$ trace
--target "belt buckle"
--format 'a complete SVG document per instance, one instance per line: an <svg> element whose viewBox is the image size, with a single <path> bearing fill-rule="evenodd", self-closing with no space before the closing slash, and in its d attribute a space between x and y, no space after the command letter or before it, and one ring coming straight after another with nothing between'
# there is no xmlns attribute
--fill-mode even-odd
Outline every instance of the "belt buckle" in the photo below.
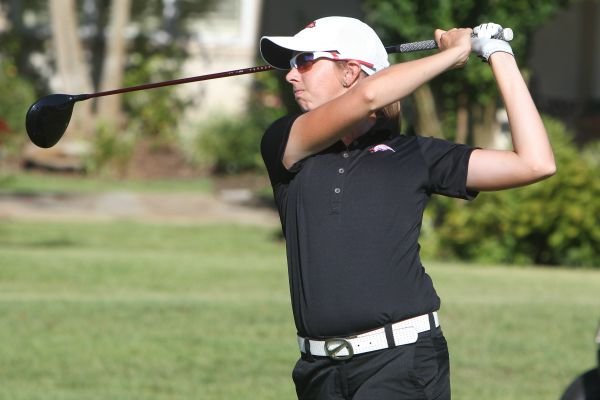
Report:
<svg viewBox="0 0 600 400"><path fill-rule="evenodd" d="M354 353L352 345L348 340L341 338L334 338L325 340L325 346L324 344L325 351L328 357L336 361L347 360L353 357ZM345 350L349 353L346 355L339 354L344 350Z"/></svg>

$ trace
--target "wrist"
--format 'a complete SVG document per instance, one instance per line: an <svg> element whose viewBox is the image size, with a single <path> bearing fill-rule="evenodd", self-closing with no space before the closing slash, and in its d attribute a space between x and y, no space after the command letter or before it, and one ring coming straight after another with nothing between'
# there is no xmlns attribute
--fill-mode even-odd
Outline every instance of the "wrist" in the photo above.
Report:
<svg viewBox="0 0 600 400"><path fill-rule="evenodd" d="M451 69L459 66L463 66L466 62L471 52L470 46L456 46L445 49L443 52L447 57L447 62L448 64L447 69Z"/></svg>
<svg viewBox="0 0 600 400"><path fill-rule="evenodd" d="M489 55L488 60L488 62L491 66L492 64L497 65L505 64L507 63L514 64L516 61L513 53L506 52L502 51L497 51Z"/></svg>
<svg viewBox="0 0 600 400"><path fill-rule="evenodd" d="M489 62L489 58L494 54L502 53L503 54L507 54L511 56L515 56L510 45L508 42L498 39L491 39L483 46L482 57L485 60Z"/></svg>

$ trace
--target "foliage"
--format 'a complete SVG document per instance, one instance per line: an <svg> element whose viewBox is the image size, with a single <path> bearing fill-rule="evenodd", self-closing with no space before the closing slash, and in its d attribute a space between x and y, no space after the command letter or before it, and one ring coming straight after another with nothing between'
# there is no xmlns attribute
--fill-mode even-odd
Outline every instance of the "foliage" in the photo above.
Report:
<svg viewBox="0 0 600 400"><path fill-rule="evenodd" d="M585 161L587 163L592 166L593 170L600 171L600 140L593 141L595 142L586 143L585 147L582 150L582 157Z"/></svg>
<svg viewBox="0 0 600 400"><path fill-rule="evenodd" d="M511 45L520 64L524 66L528 55L529 40L536 29L562 7L568 4L569 0L502 1L494 0L477 1L473 0L430 0L420 1L394 0L385 1L373 0L364 0L364 7L367 19L376 29L385 44L395 44L427 39L433 37L434 29L449 29L455 27L473 27L485 22L494 21L514 29L515 37ZM465 69L449 71L430 82L438 102L437 106L444 127L451 127L461 100L471 111L471 118L477 118L478 110L484 104L494 104L498 101L493 76L489 67L473 57ZM408 60L424 56L420 54L403 54L400 59ZM446 136L449 140L454 138L454 129L448 129Z"/></svg>
<svg viewBox="0 0 600 400"><path fill-rule="evenodd" d="M571 135L560 122L546 117L545 123L553 144L558 170L556 175L545 181L517 189L480 194L478 199L468 204L451 199L436 198L431 205L440 223L436 230L439 244L437 257L457 257L461 259L489 263L501 263L563 265L600 267L600 182L597 178L597 166L589 162L573 144Z"/></svg>
<svg viewBox="0 0 600 400"><path fill-rule="evenodd" d="M177 8L168 13L165 7L165 2L157 0L148 1L134 0L133 5L132 25L136 27L138 34L132 38L129 46L124 86L133 86L145 83L166 81L181 77L181 66L188 55L188 44L190 39L189 20L200 16L216 4L216 0L206 0L195 2L187 0L177 2ZM134 92L124 97L124 109L130 115L135 115L135 119L128 124L128 129L135 131L138 135L151 138L157 146L175 141L177 137L178 124L181 119L186 106L190 103L176 93L176 89L171 87Z"/></svg>
<svg viewBox="0 0 600 400"><path fill-rule="evenodd" d="M0 93L6 94L0 97L0 146L6 147L6 141L11 139L9 134L14 133L24 134L24 129L25 112L34 99L33 89L30 84L19 76L18 76L16 67L9 60L3 59L0 55Z"/></svg>
<svg viewBox="0 0 600 400"><path fill-rule="evenodd" d="M188 102L175 94L175 88L158 88L160 89L145 90L131 93L124 98L124 108L127 113L136 117L128 123L128 130L135 131L138 135L148 137L154 140L158 145L170 142L176 138L178 124ZM177 62L164 60L164 56L153 55L146 57L140 54L134 57L130 57L130 64L125 79L125 86L136 86L142 82L157 82L174 79L178 72Z"/></svg>
<svg viewBox="0 0 600 400"><path fill-rule="evenodd" d="M200 131L195 148L197 153L196 158L212 165L212 169L217 173L231 174L247 171L263 171L264 167L260 152L260 142L264 131L270 123L285 113L285 107L276 95L277 91L277 76L273 74L258 74L255 78L255 88L251 91L252 96L249 102L249 111L244 115L238 117L222 116L200 127Z"/></svg>
<svg viewBox="0 0 600 400"><path fill-rule="evenodd" d="M428 0L416 2L401 0L389 0L384 2L376 0L364 0L364 7L368 20L380 29L380 36L391 43L398 43L414 41L432 37L435 28L448 29L456 27L473 27L485 22L494 21L506 26L512 27L515 31L515 38L510 44L516 51L517 58L522 62L526 59L526 46L531 43L527 40L536 28L546 21L561 8L569 4L569 0L525 0L506 2L495 0L476 1L472 0L451 1L447 0ZM419 55L407 56L408 58L420 57Z"/></svg>
<svg viewBox="0 0 600 400"><path fill-rule="evenodd" d="M18 75L31 83L37 93L47 92L48 86L47 71L40 67L39 63L33 61L32 56L44 54L50 32L47 26L49 19L47 1L33 0L24 2L5 0L0 0L0 9L6 14L8 29L0 30L0 56L15 66ZM29 13L30 18L24 18ZM35 17L31 18L32 13Z"/></svg>
<svg viewBox="0 0 600 400"><path fill-rule="evenodd" d="M135 143L135 133L131 132L122 132L114 129L114 126L107 124L99 124L96 128L96 133L93 137L92 150L91 154L85 159L85 168L86 172L95 173L101 173L109 175L113 173L119 176L124 176L128 164L134 149Z"/></svg>
<svg viewBox="0 0 600 400"><path fill-rule="evenodd" d="M10 0L0 0L0 6L6 13L10 28L0 32L0 41L3 45L0 50L0 54L14 60L20 75L27 76L35 85L37 92L48 92L48 77L51 72L47 68L52 66L52 55L47 52L50 36L48 5L46 1L32 0L22 2ZM129 49L132 53L138 50L138 44L152 42L156 48L160 46L162 51L179 51L182 56L185 51L184 43L189 37L188 20L205 13L216 4L216 0L205 0L201 1L181 0L175 2L174 9L168 11L165 2L160 0L132 0L131 23L134 28L128 31L134 43ZM82 40L89 51L88 55L94 83L98 83L101 73L100 69L104 55L106 40L105 30L108 24L111 0L89 0L82 4L78 4L78 9ZM42 55L46 58L42 64L30 62L33 55ZM172 53L164 56L172 57Z"/></svg>
<svg viewBox="0 0 600 400"><path fill-rule="evenodd" d="M199 151L195 160L205 165L210 165L212 170L218 174L233 174L260 169L262 161L260 157L259 145L262 131L257 123L249 116L221 116L201 126L197 142Z"/></svg>
<svg viewBox="0 0 600 400"><path fill-rule="evenodd" d="M151 81L171 79L179 75L183 60L187 57L191 33L189 20L205 14L218 3L214 0L204 0L200 1L182 0L169 4L160 0L133 0L128 35L127 61L125 79L126 85L136 85ZM50 51L51 33L47 2L33 0L25 2L0 0L0 5L7 15L8 29L0 31L0 56L12 62L18 75L33 83L38 96L46 95L50 91L49 78L56 68L54 55ZM77 4L80 36L84 46L93 84L98 89L106 46L111 0L92 0ZM174 91L163 90L125 96L125 110L144 116L142 125L136 126L141 133L156 137L160 131L173 132L184 105L175 95Z"/></svg>

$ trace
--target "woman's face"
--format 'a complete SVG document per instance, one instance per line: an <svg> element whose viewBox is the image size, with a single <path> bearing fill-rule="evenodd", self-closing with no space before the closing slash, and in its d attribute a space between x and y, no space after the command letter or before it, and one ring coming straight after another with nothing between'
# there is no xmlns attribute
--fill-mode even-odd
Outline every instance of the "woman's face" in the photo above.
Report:
<svg viewBox="0 0 600 400"><path fill-rule="evenodd" d="M335 61L329 59L321 58L300 69L301 73L298 68L292 68L286 76L286 80L292 85L295 99L301 109L305 112L312 110L323 104L344 93L346 89L342 86L343 70Z"/></svg>

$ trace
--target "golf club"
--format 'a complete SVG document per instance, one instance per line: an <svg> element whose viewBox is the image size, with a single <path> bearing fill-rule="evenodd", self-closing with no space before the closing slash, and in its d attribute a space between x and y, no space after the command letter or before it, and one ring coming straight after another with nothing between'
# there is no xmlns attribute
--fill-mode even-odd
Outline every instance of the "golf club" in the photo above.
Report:
<svg viewBox="0 0 600 400"><path fill-rule="evenodd" d="M54 94L42 97L30 106L26 115L26 131L32 143L41 148L49 148L55 145L62 137L69 124L74 106L76 102L98 97L168 86L187 83L241 75L273 70L272 66L264 65L192 77L134 86L95 93L74 95L66 94ZM385 47L388 54L431 50L437 48L435 40L426 40ZM512 31L508 28L501 32L495 37L508 41L512 40Z"/></svg>
<svg viewBox="0 0 600 400"><path fill-rule="evenodd" d="M41 98L31 105L26 114L26 131L32 143L41 148L49 148L53 146L60 140L68 126L72 115L74 105L76 102L98 97L156 88L187 83L241 75L273 70L275 68L269 65L264 65L192 77L140 85L93 93L73 95L69 94L52 94ZM401 53L435 49L437 45L433 39L424 41L408 43L386 47L387 53Z"/></svg>

